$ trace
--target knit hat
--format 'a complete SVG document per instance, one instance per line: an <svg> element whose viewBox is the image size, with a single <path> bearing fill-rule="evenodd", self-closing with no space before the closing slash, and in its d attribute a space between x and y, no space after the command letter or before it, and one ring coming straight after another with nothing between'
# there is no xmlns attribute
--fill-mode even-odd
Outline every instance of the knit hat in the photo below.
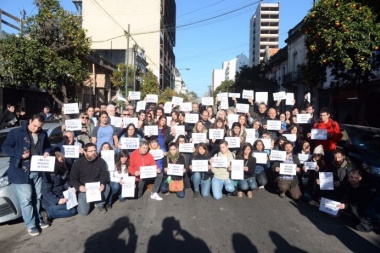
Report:
<svg viewBox="0 0 380 253"><path fill-rule="evenodd" d="M323 146L321 145L317 145L319 146L315 147L313 154L319 154L324 155L324 153Z"/></svg>

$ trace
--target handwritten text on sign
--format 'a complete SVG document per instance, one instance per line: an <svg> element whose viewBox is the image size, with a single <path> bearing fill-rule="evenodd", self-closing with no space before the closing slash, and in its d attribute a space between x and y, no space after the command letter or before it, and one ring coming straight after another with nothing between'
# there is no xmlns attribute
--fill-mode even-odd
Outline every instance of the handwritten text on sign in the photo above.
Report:
<svg viewBox="0 0 380 253"><path fill-rule="evenodd" d="M140 179L148 178L152 178L157 177L157 166L155 165L151 165L153 166L141 166L140 169Z"/></svg>
<svg viewBox="0 0 380 253"><path fill-rule="evenodd" d="M278 172L282 175L296 175L296 166L297 166L296 164L292 164L280 163L280 172Z"/></svg>
<svg viewBox="0 0 380 253"><path fill-rule="evenodd" d="M50 172L54 172L55 162L55 156L49 156L45 158L43 157L45 156L38 156L34 155L33 157L32 155L31 162L30 171Z"/></svg>

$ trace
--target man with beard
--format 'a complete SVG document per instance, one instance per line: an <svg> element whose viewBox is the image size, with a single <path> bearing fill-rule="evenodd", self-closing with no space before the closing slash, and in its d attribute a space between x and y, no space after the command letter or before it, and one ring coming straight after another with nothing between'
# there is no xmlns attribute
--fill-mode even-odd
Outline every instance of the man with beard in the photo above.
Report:
<svg viewBox="0 0 380 253"><path fill-rule="evenodd" d="M106 199L108 199L110 192L110 188L108 184L110 178L109 173L107 169L107 165L105 161L97 156L96 148L95 144L91 143L87 143L84 147L84 156L80 158L73 164L70 176L70 184L75 188L78 193L78 213L83 216L89 215L90 207L90 203L87 202L86 193L86 183L96 182L100 182L100 186L99 190L101 193L102 201L96 202L99 213L104 213L107 211L104 206Z"/></svg>

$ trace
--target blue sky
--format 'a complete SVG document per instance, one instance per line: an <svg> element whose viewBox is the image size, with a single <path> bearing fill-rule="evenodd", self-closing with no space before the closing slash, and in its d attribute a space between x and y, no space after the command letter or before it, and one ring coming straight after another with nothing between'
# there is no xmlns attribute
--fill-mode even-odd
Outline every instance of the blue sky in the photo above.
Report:
<svg viewBox="0 0 380 253"><path fill-rule="evenodd" d="M196 92L201 98L207 90L212 81L212 70L215 68L222 68L222 62L235 58L238 54L242 53L249 57L249 25L250 19L256 9L258 0L177 0L177 27L220 15L222 16L208 21L182 27L177 29L176 36L176 46L174 50L176 58L176 67L179 69L190 68L190 70L180 70L188 90ZM280 2L280 48L285 46L284 40L287 38L287 32L299 22L306 15L308 10L312 7L313 0L285 0L279 1L271 0L262 1L264 2L273 3ZM0 0L0 8L9 13L16 16L20 17L20 10L25 9L28 16L36 12L31 0ZM60 0L61 5L67 10L76 12L75 7L71 0ZM241 7L241 10L224 15L226 13L237 9ZM11 31L4 26L2 26L5 31Z"/></svg>

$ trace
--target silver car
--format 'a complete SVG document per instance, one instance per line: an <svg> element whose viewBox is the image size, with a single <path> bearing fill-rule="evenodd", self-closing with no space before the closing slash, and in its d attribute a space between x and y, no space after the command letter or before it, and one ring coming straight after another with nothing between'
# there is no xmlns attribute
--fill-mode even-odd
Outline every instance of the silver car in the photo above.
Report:
<svg viewBox="0 0 380 253"><path fill-rule="evenodd" d="M14 187L9 183L7 173L9 166L9 155L4 153L1 149L1 147L6 137L10 130L11 130L17 127L0 130L0 223L7 222L21 217L21 212L17 196ZM47 133L52 146L54 146L59 143L63 141L61 127L63 123L44 123L43 128Z"/></svg>

